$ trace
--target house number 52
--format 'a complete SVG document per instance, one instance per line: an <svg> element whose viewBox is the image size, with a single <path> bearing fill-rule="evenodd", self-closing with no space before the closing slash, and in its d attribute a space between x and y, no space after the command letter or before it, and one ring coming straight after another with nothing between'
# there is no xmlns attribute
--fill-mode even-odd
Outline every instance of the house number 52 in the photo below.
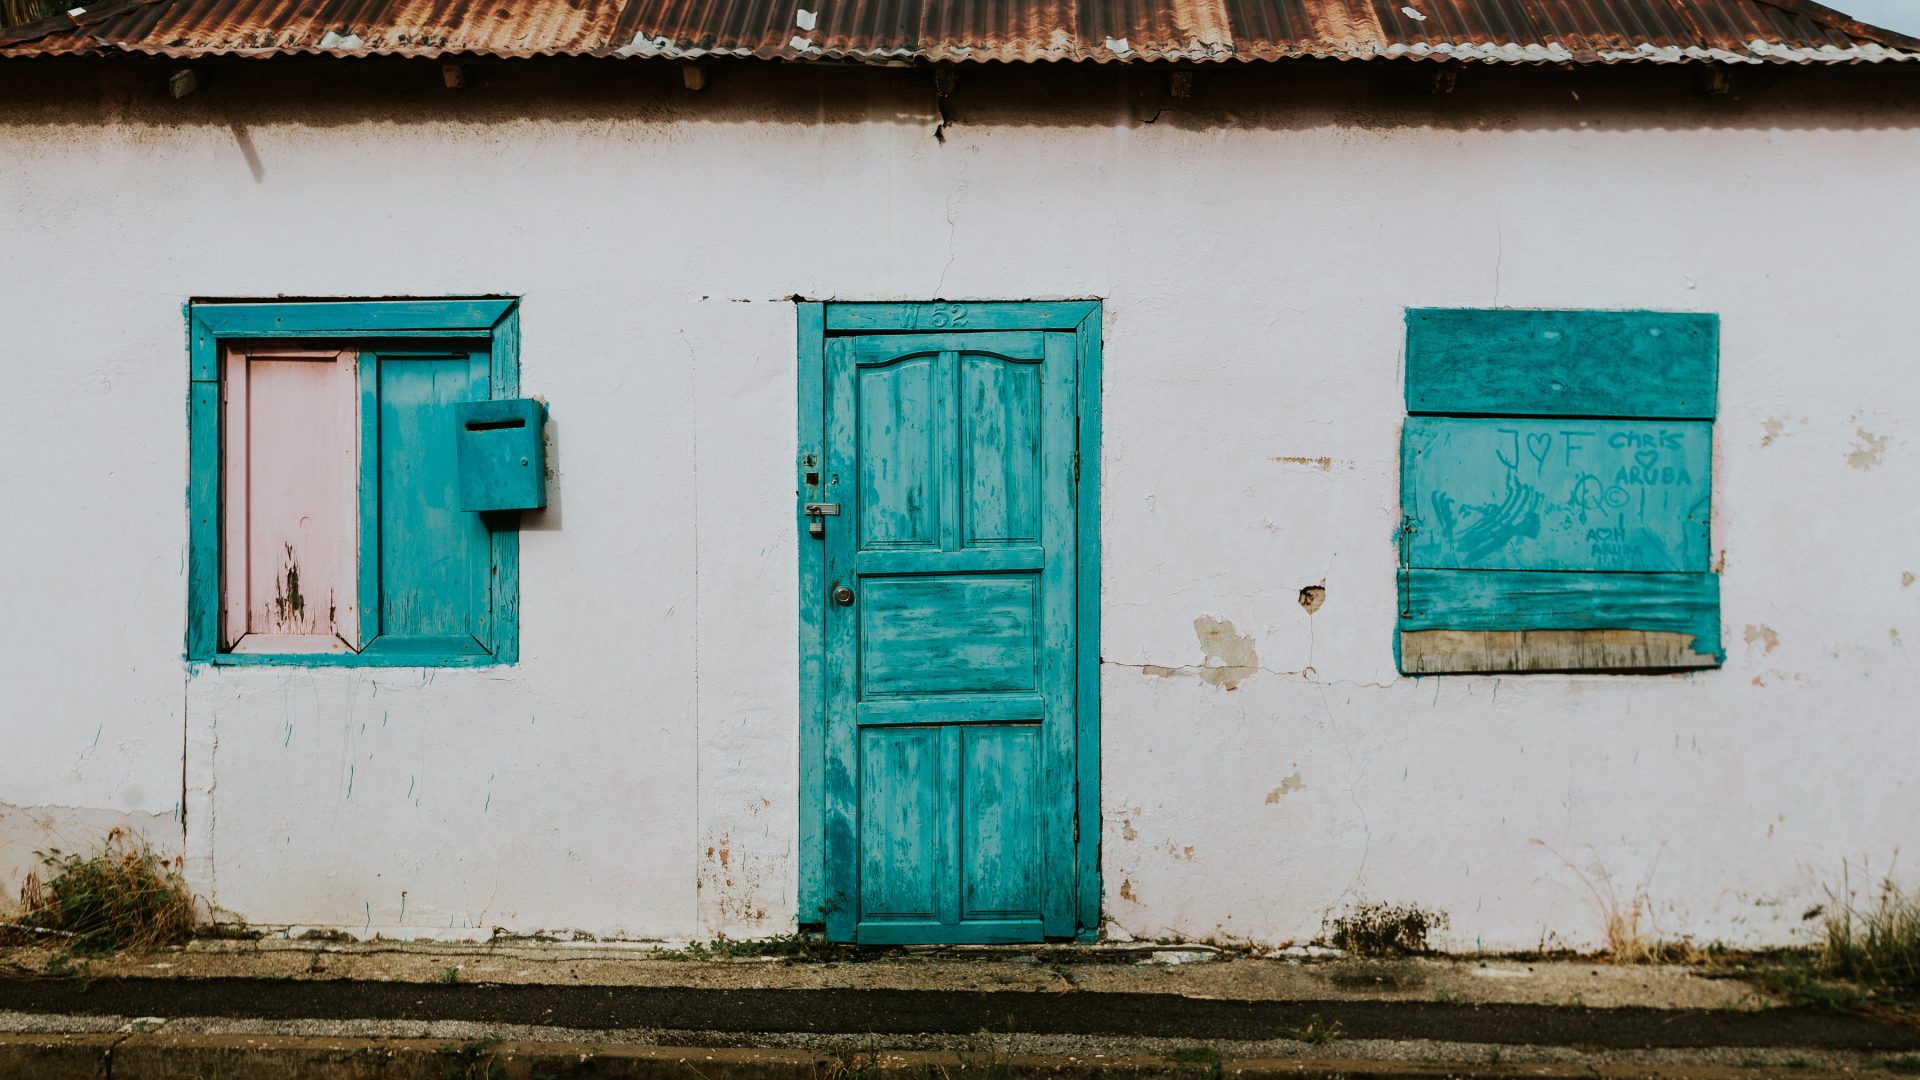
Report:
<svg viewBox="0 0 1920 1080"><path fill-rule="evenodd" d="M936 308L931 318L931 322L934 327L943 329L957 327L964 325L967 319L967 308L960 305L948 305Z"/></svg>

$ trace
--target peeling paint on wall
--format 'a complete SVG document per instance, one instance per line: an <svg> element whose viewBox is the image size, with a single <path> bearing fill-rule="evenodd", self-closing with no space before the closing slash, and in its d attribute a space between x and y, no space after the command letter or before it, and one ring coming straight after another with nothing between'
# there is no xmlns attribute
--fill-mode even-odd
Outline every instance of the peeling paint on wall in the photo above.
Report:
<svg viewBox="0 0 1920 1080"><path fill-rule="evenodd" d="M1846 457L1850 467L1863 470L1872 468L1882 463L1884 453L1890 437L1873 434L1863 428L1856 428L1858 444Z"/></svg>
<svg viewBox="0 0 1920 1080"><path fill-rule="evenodd" d="M1195 860L1195 849L1193 845L1177 845L1171 840L1163 840L1155 846L1155 848L1172 858L1191 863Z"/></svg>
<svg viewBox="0 0 1920 1080"><path fill-rule="evenodd" d="M1280 784L1268 792L1264 800L1266 805L1273 805L1278 803L1288 794L1302 790L1306 787L1301 773L1297 770L1290 775L1284 778Z"/></svg>
<svg viewBox="0 0 1920 1080"><path fill-rule="evenodd" d="M1260 669L1253 635L1238 632L1232 622L1202 616L1194 620L1195 633L1207 662L1194 671L1203 682L1230 692Z"/></svg>
<svg viewBox="0 0 1920 1080"><path fill-rule="evenodd" d="M1193 675L1208 685L1231 691L1260 670L1253 635L1240 633L1231 621L1202 616L1194 620L1194 631L1204 658L1199 665L1170 666L1157 664L1115 665L1109 660L1108 665L1137 667L1144 675L1165 679L1183 675Z"/></svg>
<svg viewBox="0 0 1920 1080"><path fill-rule="evenodd" d="M1763 624L1759 625L1748 624L1745 628L1743 637L1746 645L1762 644L1764 653L1771 653L1779 644L1778 634L1770 627Z"/></svg>

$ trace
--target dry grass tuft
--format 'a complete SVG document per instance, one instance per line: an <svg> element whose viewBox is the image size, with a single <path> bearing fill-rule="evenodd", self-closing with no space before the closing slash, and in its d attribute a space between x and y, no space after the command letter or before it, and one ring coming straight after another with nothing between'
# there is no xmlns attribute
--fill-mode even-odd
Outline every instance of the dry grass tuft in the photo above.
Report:
<svg viewBox="0 0 1920 1080"><path fill-rule="evenodd" d="M66 853L56 849L39 852L45 874L30 873L21 890L19 917L2 932L17 942L59 943L73 953L97 955L120 949L136 949L183 942L191 935L194 922L194 904L180 877L179 859L165 859L126 831L116 828L89 854Z"/></svg>
<svg viewBox="0 0 1920 1080"><path fill-rule="evenodd" d="M1700 962L1708 956L1687 940L1661 939L1651 915L1651 902L1645 885L1635 887L1623 897L1605 866L1596 866L1591 875L1540 839L1534 838L1531 842L1549 851L1578 878L1587 890L1594 908L1601 919L1607 944L1605 954L1609 961L1622 964L1691 964Z"/></svg>
<svg viewBox="0 0 1920 1080"><path fill-rule="evenodd" d="M1856 906L1851 892L1843 883L1843 891L1828 907L1819 958L1821 967L1830 974L1865 984L1892 987L1904 990L1920 990L1920 897L1906 892L1892 878L1882 879L1870 904Z"/></svg>

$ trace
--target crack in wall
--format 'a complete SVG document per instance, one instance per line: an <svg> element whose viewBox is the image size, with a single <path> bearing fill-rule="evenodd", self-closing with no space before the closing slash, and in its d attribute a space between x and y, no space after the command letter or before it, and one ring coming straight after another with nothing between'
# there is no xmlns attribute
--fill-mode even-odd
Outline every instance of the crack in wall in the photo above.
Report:
<svg viewBox="0 0 1920 1080"><path fill-rule="evenodd" d="M1259 666L1248 670L1282 678L1298 679L1308 685L1324 688L1352 687L1357 688L1390 689L1410 679L1379 681L1348 679L1321 680L1317 677L1314 668L1310 666L1295 670ZM1159 678L1172 678L1190 675L1198 677L1203 673L1219 672L1222 668L1193 664L1172 666L1149 663L1132 663L1103 659L1100 666L1134 670Z"/></svg>

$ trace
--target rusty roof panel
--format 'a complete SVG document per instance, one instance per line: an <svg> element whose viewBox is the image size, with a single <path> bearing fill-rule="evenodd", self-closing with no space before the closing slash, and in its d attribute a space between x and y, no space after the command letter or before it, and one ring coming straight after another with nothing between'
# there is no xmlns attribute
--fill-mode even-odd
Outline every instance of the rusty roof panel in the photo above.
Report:
<svg viewBox="0 0 1920 1080"><path fill-rule="evenodd" d="M728 56L795 60L908 61L1165 61L1424 58L1501 62L1864 62L1920 60L1920 41L1860 23L1810 0L321 0L101 0L50 20L0 31L0 56L136 53L181 57L292 54L513 57L563 55L691 59Z"/></svg>

